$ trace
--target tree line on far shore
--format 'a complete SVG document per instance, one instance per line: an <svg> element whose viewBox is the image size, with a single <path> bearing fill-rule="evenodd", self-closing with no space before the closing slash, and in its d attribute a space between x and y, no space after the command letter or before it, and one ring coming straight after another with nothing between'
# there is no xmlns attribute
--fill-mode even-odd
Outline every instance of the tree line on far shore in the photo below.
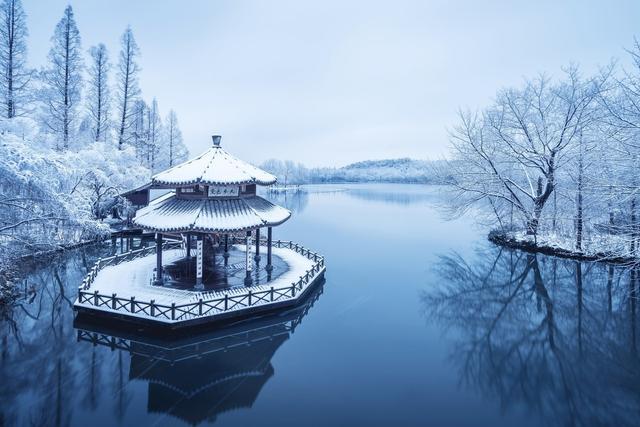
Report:
<svg viewBox="0 0 640 427"><path fill-rule="evenodd" d="M262 163L261 167L278 177L278 185L288 186L289 185L356 182L361 183L408 183L441 184L451 180L450 176L441 176L443 161L422 160L406 158L398 159L370 160L353 163L342 167L308 167L303 164L288 160L284 161L275 159L270 159Z"/></svg>
<svg viewBox="0 0 640 427"><path fill-rule="evenodd" d="M480 205L493 227L517 240L530 241L537 245L555 246L581 253L597 253L636 258L640 241L640 173L640 44L637 40L629 52L633 66L627 69L612 62L594 75L584 75L576 65L566 67L558 79L543 75L525 80L520 87L501 89L492 104L479 111L461 111L458 122L451 131L452 158L444 170L452 177L454 190L450 194L450 206L455 213L461 213Z"/></svg>

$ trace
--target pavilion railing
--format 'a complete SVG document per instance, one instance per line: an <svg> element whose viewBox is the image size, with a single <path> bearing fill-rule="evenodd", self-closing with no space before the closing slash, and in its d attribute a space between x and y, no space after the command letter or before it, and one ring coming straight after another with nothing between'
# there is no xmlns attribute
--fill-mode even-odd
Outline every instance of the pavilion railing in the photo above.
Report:
<svg viewBox="0 0 640 427"><path fill-rule="evenodd" d="M108 266L117 265L121 263L130 261L147 256L152 253L155 253L157 249L155 246L150 246L114 255L106 258L99 258L89 272L78 289L84 290L88 290L95 279L99 271ZM180 249L182 246L182 242L167 242L163 244L163 250L176 249Z"/></svg>
<svg viewBox="0 0 640 427"><path fill-rule="evenodd" d="M172 303L171 305L157 303L153 300L147 301L137 300L134 296L123 298L114 293L110 295L102 294L97 290L91 291L91 286L99 271L105 267L149 255L156 251L154 246L98 260L79 288L77 304L144 317L166 322L174 322L212 316L221 313L242 310L261 305L267 305L294 299L308 288L325 270L324 257L300 245L290 241L277 240L272 242L272 247L290 249L312 261L312 266L297 280L286 286L275 287L266 285L260 285L244 288L238 288L221 291L200 293L197 301L181 304ZM163 244L163 250L183 247L180 242L172 242ZM230 242L236 244L244 244L246 239L231 237ZM260 246L267 246L267 240L260 240ZM251 238L251 244L255 246L256 240Z"/></svg>

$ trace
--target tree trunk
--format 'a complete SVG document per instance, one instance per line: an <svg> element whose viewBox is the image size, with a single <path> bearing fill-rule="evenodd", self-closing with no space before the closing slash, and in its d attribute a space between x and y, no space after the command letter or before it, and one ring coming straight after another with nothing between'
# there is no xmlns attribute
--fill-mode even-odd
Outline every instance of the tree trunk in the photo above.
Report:
<svg viewBox="0 0 640 427"><path fill-rule="evenodd" d="M576 225L576 250L582 250L583 232L583 164L584 166L582 149L581 147L579 157L578 171L577 194L577 202Z"/></svg>
<svg viewBox="0 0 640 427"><path fill-rule="evenodd" d="M636 228L636 200L634 196L631 201L630 216L630 235L631 239L630 246L630 251L632 255L636 253L636 239L637 235Z"/></svg>

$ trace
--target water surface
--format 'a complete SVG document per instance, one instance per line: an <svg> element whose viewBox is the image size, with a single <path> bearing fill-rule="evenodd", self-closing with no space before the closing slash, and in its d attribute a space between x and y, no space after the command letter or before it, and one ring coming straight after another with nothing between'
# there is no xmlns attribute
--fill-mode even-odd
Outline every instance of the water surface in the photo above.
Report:
<svg viewBox="0 0 640 427"><path fill-rule="evenodd" d="M485 232L473 223L473 215L446 222L437 207L441 199L436 186L375 184L315 186L303 194L278 195L274 200L294 211L292 219L274 230L274 238L291 239L325 255L327 266L326 282L299 310L222 330L213 329L171 344L135 333L116 335L74 324L72 306L78 284L95 259L111 251L109 244L79 249L31 267L23 285L27 295L3 312L0 369L1 425L213 425L217 426L288 425L446 426L635 425L640 408L640 372L638 368L636 303L637 273L603 265L568 261L498 249L485 240Z"/></svg>

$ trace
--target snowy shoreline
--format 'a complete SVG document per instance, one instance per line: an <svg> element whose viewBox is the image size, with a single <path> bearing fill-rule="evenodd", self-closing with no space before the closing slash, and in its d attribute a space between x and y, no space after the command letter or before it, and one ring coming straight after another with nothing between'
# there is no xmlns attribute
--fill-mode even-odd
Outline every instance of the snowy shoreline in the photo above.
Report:
<svg viewBox="0 0 640 427"><path fill-rule="evenodd" d="M623 264L630 265L637 264L640 260L635 256L623 256L615 254L611 251L601 250L591 250L587 249L581 251L564 245L561 241L539 236L534 240L534 236L530 236L520 233L512 233L496 230L492 230L488 235L488 240L497 245L509 248L516 249L531 253L536 253L580 261L592 261L609 263L614 264Z"/></svg>

